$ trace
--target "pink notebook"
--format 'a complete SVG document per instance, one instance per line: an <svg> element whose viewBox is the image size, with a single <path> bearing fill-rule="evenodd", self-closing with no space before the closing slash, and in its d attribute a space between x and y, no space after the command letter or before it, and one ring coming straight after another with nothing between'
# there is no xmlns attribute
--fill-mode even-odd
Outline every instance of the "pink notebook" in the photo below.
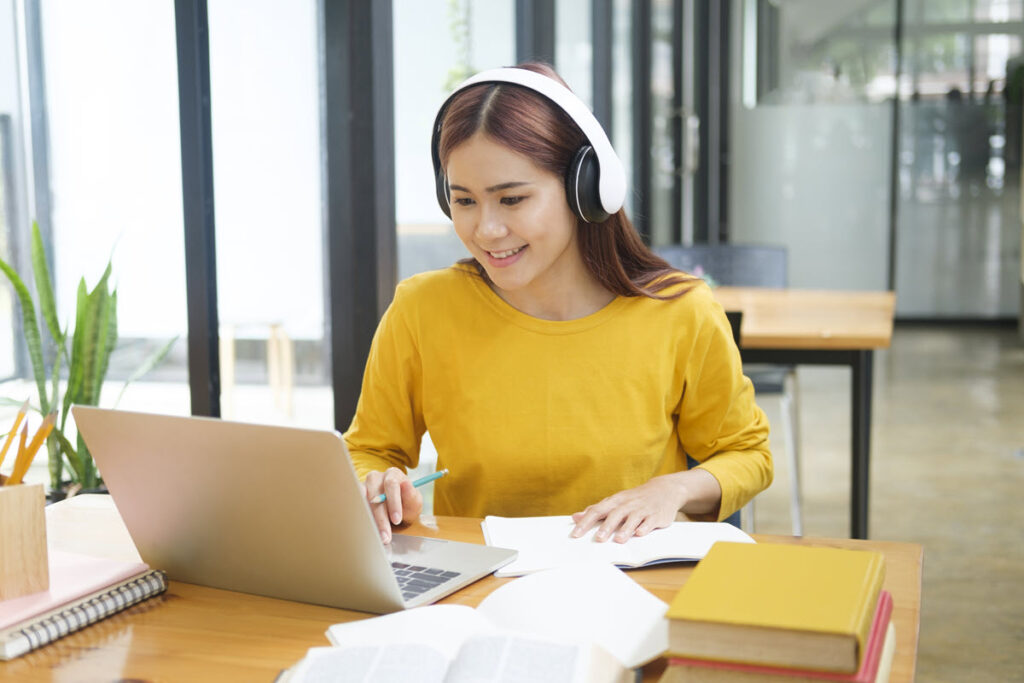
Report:
<svg viewBox="0 0 1024 683"><path fill-rule="evenodd" d="M0 631L38 615L62 606L116 583L147 571L149 566L142 562L128 562L90 556L49 549L50 590L0 602Z"/></svg>

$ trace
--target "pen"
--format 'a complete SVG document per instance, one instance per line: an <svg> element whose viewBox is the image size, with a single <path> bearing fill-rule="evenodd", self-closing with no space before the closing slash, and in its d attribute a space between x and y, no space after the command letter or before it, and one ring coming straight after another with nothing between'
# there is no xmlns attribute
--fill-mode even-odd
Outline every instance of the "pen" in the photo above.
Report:
<svg viewBox="0 0 1024 683"><path fill-rule="evenodd" d="M438 479L448 474L448 469L446 468L420 478L412 482L413 487L419 487ZM386 500L386 494L382 493L372 499L370 503L380 503Z"/></svg>

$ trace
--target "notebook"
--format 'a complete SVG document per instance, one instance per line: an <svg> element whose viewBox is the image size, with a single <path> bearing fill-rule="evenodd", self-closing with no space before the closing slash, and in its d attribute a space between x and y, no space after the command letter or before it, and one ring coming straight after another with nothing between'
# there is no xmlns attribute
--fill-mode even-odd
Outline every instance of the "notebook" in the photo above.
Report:
<svg viewBox="0 0 1024 683"><path fill-rule="evenodd" d="M395 533L392 543L383 545L339 432L241 423L201 417L178 417L75 406L71 409L78 428L95 461L143 561L161 569L173 580L304 602L376 613L385 613L431 603L515 559L514 550Z"/></svg>

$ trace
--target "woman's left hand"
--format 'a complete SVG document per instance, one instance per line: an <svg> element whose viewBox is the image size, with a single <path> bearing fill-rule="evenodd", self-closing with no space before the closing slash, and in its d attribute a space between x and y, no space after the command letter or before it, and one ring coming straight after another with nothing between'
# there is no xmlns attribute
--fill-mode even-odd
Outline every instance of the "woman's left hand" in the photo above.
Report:
<svg viewBox="0 0 1024 683"><path fill-rule="evenodd" d="M643 536L656 529L668 526L674 522L679 511L703 513L717 508L721 498L721 490L715 478L704 470L692 470L654 477L640 486L616 493L571 516L576 525L571 534L578 538L597 525L594 540L600 543L612 538L622 544L634 536Z"/></svg>

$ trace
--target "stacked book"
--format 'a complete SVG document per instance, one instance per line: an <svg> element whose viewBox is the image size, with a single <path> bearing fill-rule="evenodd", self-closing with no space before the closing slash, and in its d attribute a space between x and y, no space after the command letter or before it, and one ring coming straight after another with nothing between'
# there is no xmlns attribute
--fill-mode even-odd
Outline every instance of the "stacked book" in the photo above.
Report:
<svg viewBox="0 0 1024 683"><path fill-rule="evenodd" d="M888 680L895 648L895 632L891 620L893 605L891 595L882 588L885 572L884 557L878 552L766 543L752 544L716 543L697 567L669 606L669 661L661 683L692 681L728 682L837 681L852 683L883 683Z"/></svg>
<svg viewBox="0 0 1024 683"><path fill-rule="evenodd" d="M150 569L145 563L119 561L50 549L48 557L49 567L49 590L0 601L0 661L9 660L41 647L62 637L164 592L167 588L167 577L163 571Z"/></svg>

